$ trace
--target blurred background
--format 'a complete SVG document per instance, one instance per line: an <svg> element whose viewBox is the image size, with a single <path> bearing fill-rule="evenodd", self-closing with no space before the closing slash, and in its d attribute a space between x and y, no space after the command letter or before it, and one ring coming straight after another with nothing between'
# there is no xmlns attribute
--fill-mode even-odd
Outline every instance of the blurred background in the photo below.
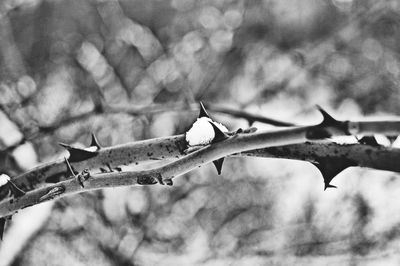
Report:
<svg viewBox="0 0 400 266"><path fill-rule="evenodd" d="M103 147L138 140L184 133L197 115L189 106L198 101L250 112L298 124L316 123L321 121L314 104L322 105L339 118L355 119L367 116L400 115L398 82L400 74L400 1L346 0L169 0L3 0L0 4L0 172L14 175L66 154L57 142L88 144L91 132L95 132ZM340 188L323 191L323 181L317 169L307 162L278 159L234 158L227 160L219 177L211 164L177 178L173 187L157 186L110 189L77 195L26 209L14 216L0 245L0 265L400 265L400 182L396 173L356 168L348 168L332 182ZM232 129L248 126L246 120L211 112L214 117ZM272 128L268 125L254 123L257 128Z"/></svg>

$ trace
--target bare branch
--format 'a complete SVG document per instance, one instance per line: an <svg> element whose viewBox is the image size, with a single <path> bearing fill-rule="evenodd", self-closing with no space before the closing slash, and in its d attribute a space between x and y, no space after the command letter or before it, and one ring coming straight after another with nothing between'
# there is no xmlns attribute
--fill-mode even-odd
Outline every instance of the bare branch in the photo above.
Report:
<svg viewBox="0 0 400 266"><path fill-rule="evenodd" d="M242 152L241 154L233 155L231 156L246 156L272 158L280 158L302 160L314 163L321 159L326 159L333 160L336 158L345 158L356 163L357 166L389 171L400 172L400 149L380 146L374 146L359 144L340 144L332 142L305 142L307 143L260 149Z"/></svg>
<svg viewBox="0 0 400 266"><path fill-rule="evenodd" d="M15 199L7 199L0 203L0 216L9 215L20 209L51 199L89 190L109 187L126 186L138 184L145 185L160 183L172 183L172 179L179 175L186 173L199 166L232 154L239 153L246 155L266 156L270 155L280 157L279 150L287 149L287 147L272 148L247 152L245 151L276 146L295 144L291 146L293 153L286 153L287 157L297 159L304 156L303 160L313 161L321 154L315 153L315 157L308 155L306 147L313 144L298 145L312 139L324 138L328 136L341 135L346 135L349 129L342 126L349 126L352 122L335 121L339 126L327 120L326 114L324 114L324 121L318 125L292 128L270 132L265 132L246 134L236 134L224 140L202 148L185 156L180 159L157 168L145 171L112 172L92 175L85 183L84 189L75 178L29 192L25 195ZM147 155L147 159L151 159L154 155L158 156L164 153L182 155L183 149L182 144L184 140L182 135L176 137L144 141L139 144L132 143L129 150L126 145L122 145L100 151L93 159L94 164L109 165L112 157L115 161L125 161L132 156L126 153L138 152L133 158L139 159ZM378 148L363 145L343 146L352 151L346 154L364 166L374 166L380 169L384 168L399 171L395 164L384 165L384 163L376 164L372 163L373 156L382 156L386 154L385 161L397 161L399 154L398 150L386 150L382 152ZM336 149L340 149L336 146L319 146L314 145L314 152L318 151L327 157L327 152L335 154ZM49 165L45 170L41 170L44 176L53 168ZM394 121L388 128L392 130L397 126L398 122ZM82 162L82 166L89 166L91 158ZM160 149L161 145L165 145L167 140L170 144L164 148ZM21 179L17 178L13 181L19 185ZM120 148L120 153L111 154ZM154 150L155 154L150 153L149 149ZM100 155L106 160L101 162ZM303 148L303 155L298 149ZM131 148L136 145L139 150ZM362 152L369 156L362 156ZM157 149L163 151L156 153ZM391 124L389 120L385 124ZM362 132L362 128L356 132ZM369 123L369 128L373 127Z"/></svg>

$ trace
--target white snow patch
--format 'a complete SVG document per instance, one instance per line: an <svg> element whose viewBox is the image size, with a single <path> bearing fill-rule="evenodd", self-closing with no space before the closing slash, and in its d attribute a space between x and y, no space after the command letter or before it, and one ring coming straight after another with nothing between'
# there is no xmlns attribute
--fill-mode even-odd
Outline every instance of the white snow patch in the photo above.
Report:
<svg viewBox="0 0 400 266"><path fill-rule="evenodd" d="M220 130L224 132L228 132L228 129L223 125L217 122L213 121L209 118L205 117L200 117L202 118L199 118L194 122L192 126L186 134L186 140L189 146L206 145L210 144L214 138L215 137L215 133L213 128L210 122L217 126Z"/></svg>
<svg viewBox="0 0 400 266"><path fill-rule="evenodd" d="M93 152L95 152L99 150L97 146L91 146L83 149L86 151Z"/></svg>
<svg viewBox="0 0 400 266"><path fill-rule="evenodd" d="M1 174L0 177L0 187L5 186L3 185L7 184L8 181L10 181L10 177L9 176L5 174Z"/></svg>
<svg viewBox="0 0 400 266"><path fill-rule="evenodd" d="M399 135L393 143L392 142L392 147L395 148L400 148L400 137Z"/></svg>
<svg viewBox="0 0 400 266"><path fill-rule="evenodd" d="M384 135L380 134L374 134L374 136L378 144L383 145L381 146L389 147L391 144L390 140Z"/></svg>

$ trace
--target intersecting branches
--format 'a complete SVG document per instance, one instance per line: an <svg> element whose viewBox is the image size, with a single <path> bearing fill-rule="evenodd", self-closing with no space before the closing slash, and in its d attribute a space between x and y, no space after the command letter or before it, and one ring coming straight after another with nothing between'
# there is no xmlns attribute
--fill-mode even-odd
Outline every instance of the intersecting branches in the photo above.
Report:
<svg viewBox="0 0 400 266"><path fill-rule="evenodd" d="M23 208L56 198L95 189L120 186L163 184L172 184L172 179L200 166L228 156L250 156L288 158L309 161L318 167L324 176L325 188L330 187L330 181L337 173L350 166L362 166L393 171L400 171L396 162L400 156L399 150L362 144L351 144L343 145L319 141L332 136L371 133L400 134L400 121L339 121L334 119L321 109L324 119L322 123L310 126L296 127L269 132L256 132L241 130L224 133L213 126L214 136L210 144L202 147L189 147L187 140L184 135L149 140L105 148L100 147L94 137L91 146L83 150L67 146L71 154L69 158L74 169L85 169L79 174L86 174L84 179L75 178L75 170L71 170L73 174L69 174L67 164L62 161L45 164L27 173L14 178L13 182L25 190L26 194L19 197L5 198L0 204L0 217L8 216ZM159 167L145 171L113 171L113 166L136 163L140 161L152 159L165 159L173 157L178 159ZM50 178L61 175L67 175L67 180L63 181L59 179L53 184L38 188ZM96 173L94 169L108 166L109 171L102 173Z"/></svg>

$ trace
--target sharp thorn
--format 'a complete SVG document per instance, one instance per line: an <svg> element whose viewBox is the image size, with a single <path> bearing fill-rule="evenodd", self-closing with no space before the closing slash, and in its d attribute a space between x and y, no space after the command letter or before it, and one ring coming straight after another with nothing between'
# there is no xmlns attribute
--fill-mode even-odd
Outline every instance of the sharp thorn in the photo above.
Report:
<svg viewBox="0 0 400 266"><path fill-rule="evenodd" d="M65 157L64 156L64 160L67 166L67 169L70 174L74 177L76 177L76 176L75 172L74 172L72 167L70 163L69 164L69 160Z"/></svg>
<svg viewBox="0 0 400 266"><path fill-rule="evenodd" d="M341 121L339 121L332 116L320 106L318 105L316 105L317 108L322 115L323 116L323 120L321 124L321 125L326 126L331 126L336 127L340 129L342 129L343 126Z"/></svg>
<svg viewBox="0 0 400 266"><path fill-rule="evenodd" d="M101 147L94 133L93 133L91 134L92 138L90 146L92 147L94 146L98 148L99 150Z"/></svg>
<svg viewBox="0 0 400 266"><path fill-rule="evenodd" d="M110 164L108 163L106 163L106 165L109 169L110 172L113 172L113 170Z"/></svg>
<svg viewBox="0 0 400 266"><path fill-rule="evenodd" d="M213 163L216 168L218 175L220 175L222 171L222 167L224 160L224 158L219 158L221 159L215 160L214 159Z"/></svg>
<svg viewBox="0 0 400 266"><path fill-rule="evenodd" d="M198 118L205 117L210 118L202 102L201 101L199 102L200 106L200 110Z"/></svg>
<svg viewBox="0 0 400 266"><path fill-rule="evenodd" d="M72 146L61 142L57 143L64 148L68 150L72 149Z"/></svg>
<svg viewBox="0 0 400 266"><path fill-rule="evenodd" d="M215 135L213 140L212 143L218 142L224 140L228 138L229 136L216 126L213 122L209 122L212 126L214 130Z"/></svg>
<svg viewBox="0 0 400 266"><path fill-rule="evenodd" d="M102 173L106 173L109 172L105 169L101 167L100 166L100 170Z"/></svg>
<svg viewBox="0 0 400 266"><path fill-rule="evenodd" d="M70 154L69 159L70 162L79 162L93 157L97 155L99 153L91 151L87 151L83 149L77 148L75 148L70 145L64 143L60 143L58 144L66 149L67 149Z"/></svg>

